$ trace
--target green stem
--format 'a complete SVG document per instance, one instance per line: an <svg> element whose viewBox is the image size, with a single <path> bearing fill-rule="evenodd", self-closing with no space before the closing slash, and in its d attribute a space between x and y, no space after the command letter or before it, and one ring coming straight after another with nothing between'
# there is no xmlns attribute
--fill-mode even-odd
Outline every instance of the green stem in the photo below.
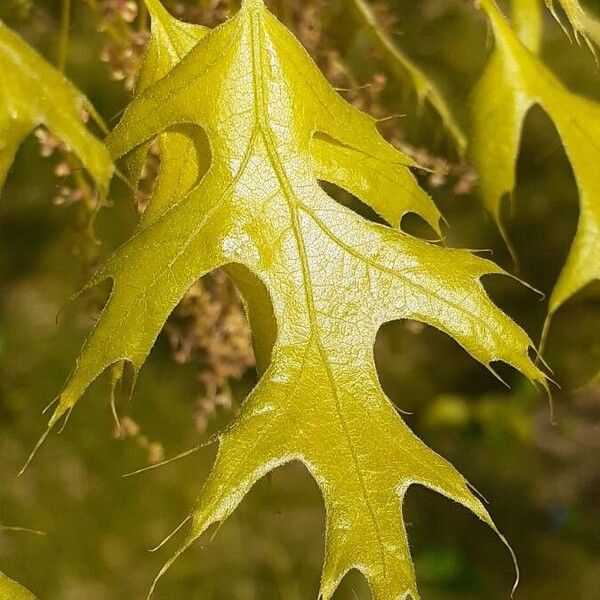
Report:
<svg viewBox="0 0 600 600"><path fill-rule="evenodd" d="M69 43L69 32L71 17L71 0L62 0L60 31L58 55L58 67L61 72L65 72L68 51Z"/></svg>

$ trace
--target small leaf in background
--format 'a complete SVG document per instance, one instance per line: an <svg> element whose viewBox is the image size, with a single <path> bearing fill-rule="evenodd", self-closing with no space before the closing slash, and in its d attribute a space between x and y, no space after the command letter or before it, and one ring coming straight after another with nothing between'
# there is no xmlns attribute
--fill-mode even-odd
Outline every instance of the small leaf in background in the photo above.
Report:
<svg viewBox="0 0 600 600"><path fill-rule="evenodd" d="M575 37L578 43L583 39L595 56L596 52L594 45L600 46L600 20L588 14L581 5L580 0L545 0L546 4L560 24L560 18L556 13L554 8L556 3L560 4L575 34Z"/></svg>
<svg viewBox="0 0 600 600"><path fill-rule="evenodd" d="M0 21L0 144L0 192L16 153L25 137L42 124L60 138L74 151L99 187L106 187L112 173L112 163L106 149L101 142L88 131L82 119L84 110L94 115L93 108L85 96L68 81L65 76L53 67L15 33Z"/></svg>
<svg viewBox="0 0 600 600"><path fill-rule="evenodd" d="M472 127L470 155L479 172L484 203L494 216L509 246L509 241L502 222L502 202L506 194L511 194L515 185L515 168L523 122L530 108L538 103L555 124L573 170L579 193L580 215L576 233L568 256L550 297L548 322L561 305L591 282L600 279L600 180L597 167L600 162L600 104L570 92L520 40L498 8L494 0L482 0L480 4L490 19L495 37L496 47L472 95ZM529 1L515 0L513 6L520 14L516 20L520 32L528 46L535 49L539 46L536 36L527 25L527 11L540 9Z"/></svg>

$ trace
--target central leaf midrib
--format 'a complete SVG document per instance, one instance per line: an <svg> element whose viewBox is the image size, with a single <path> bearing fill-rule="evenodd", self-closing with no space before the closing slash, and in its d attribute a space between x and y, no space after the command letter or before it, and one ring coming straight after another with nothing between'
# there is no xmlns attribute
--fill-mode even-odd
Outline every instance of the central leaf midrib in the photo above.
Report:
<svg viewBox="0 0 600 600"><path fill-rule="evenodd" d="M336 408L336 412L342 428L366 505L369 512L378 543L384 578L387 579L387 562L382 538L375 512L370 501L367 488L363 479L358 457L347 425L345 421L332 370L318 333L318 324L306 249L295 204L293 189L278 155L275 141L265 116L268 112L265 85L262 75L263 67L263 58L261 49L262 19L254 14L250 16L251 32L252 68L253 88L255 100L255 116L260 134L263 138L269 159L283 191L283 196L288 206L302 270L306 303L310 322L311 337L313 337L326 373Z"/></svg>

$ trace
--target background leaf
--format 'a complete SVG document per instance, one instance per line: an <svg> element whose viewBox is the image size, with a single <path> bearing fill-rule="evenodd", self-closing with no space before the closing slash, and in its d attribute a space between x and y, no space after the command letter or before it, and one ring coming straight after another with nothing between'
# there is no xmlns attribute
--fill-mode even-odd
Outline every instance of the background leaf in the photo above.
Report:
<svg viewBox="0 0 600 600"><path fill-rule="evenodd" d="M523 123L527 113L532 106L539 104L555 124L572 167L579 192L580 214L577 230L567 259L549 300L549 317L565 302L588 284L600 278L600 180L594 166L600 161L600 147L597 141L600 135L600 105L567 90L533 53L523 45L493 0L482 0L481 5L490 18L496 42L496 47L472 96L472 129L470 154L480 174L481 190L485 204L494 216L510 247L510 242L502 224L502 203L505 195L511 193L515 185L515 168Z"/></svg>
<svg viewBox="0 0 600 600"><path fill-rule="evenodd" d="M359 21L375 46L383 55L390 68L399 79L414 88L419 106L426 100L432 105L439 115L444 125L454 140L460 153L466 149L466 137L443 96L436 85L400 48L391 35L380 26L368 3L363 0L349 0L350 6Z"/></svg>
<svg viewBox="0 0 600 600"><path fill-rule="evenodd" d="M562 8L575 34L575 38L579 43L582 38L587 44L592 52L596 53L593 44L600 45L600 21L586 12L578 0L557 0ZM560 23L560 18L556 14L554 8L555 0L545 0L546 4Z"/></svg>
<svg viewBox="0 0 600 600"><path fill-rule="evenodd" d="M64 140L75 153L100 187L106 187L112 173L112 163L106 149L101 142L88 132L82 120L84 109L95 116L95 112L87 99L60 72L55 69L4 24L0 20L0 70L2 74L0 85L0 191L16 153L24 138L40 125L48 127L52 133Z"/></svg>

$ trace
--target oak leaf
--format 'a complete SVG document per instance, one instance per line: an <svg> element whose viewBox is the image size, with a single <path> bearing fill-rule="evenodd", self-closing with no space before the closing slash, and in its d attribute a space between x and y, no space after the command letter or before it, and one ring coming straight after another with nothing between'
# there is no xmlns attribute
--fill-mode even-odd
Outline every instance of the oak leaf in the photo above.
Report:
<svg viewBox="0 0 600 600"><path fill-rule="evenodd" d="M170 312L195 280L214 269L227 266L248 307L261 378L230 427L220 435L217 459L190 518L191 526L177 557L213 523L225 521L258 479L276 467L295 459L303 463L318 483L325 501L327 524L320 598L330 599L344 574L353 567L365 574L375 599L419 598L401 509L406 492L411 484L424 485L467 507L497 532L491 517L463 477L412 433L380 388L373 355L374 338L383 322L411 318L433 326L453 337L468 352L492 371L494 360L508 363L535 382L546 380L527 352L533 347L529 337L489 299L480 281L484 274L504 274L498 266L465 250L444 248L404 234L399 228L404 213L416 212L439 231L439 213L430 198L420 189L410 170L416 164L380 137L375 120L350 106L334 91L293 36L265 9L262 0L245 0L237 16L208 33L198 29L198 42L187 43L156 0L147 2L153 14L153 44L184 44L164 64L168 73L150 77L106 141L115 160L130 155L157 135L164 150L158 189L133 236L100 269L88 285L110 279L114 283L109 300L85 346L48 426L70 411L91 382L109 365L129 360L136 376ZM392 227L369 222L325 194L318 180L331 182L355 194L384 218Z"/></svg>
<svg viewBox="0 0 600 600"><path fill-rule="evenodd" d="M554 123L572 167L579 193L580 213L577 229L569 254L549 299L549 320L561 305L591 282L600 279L600 180L597 167L600 162L600 104L570 92L519 38L493 0L481 0L480 4L490 19L494 33L496 46L483 74L474 91L472 99L472 127L470 155L479 172L481 190L485 204L492 213L510 247L510 243L502 223L502 199L515 187L515 168L523 122L528 111L536 104L542 108ZM534 36L526 35L529 47L534 49L539 45Z"/></svg>

